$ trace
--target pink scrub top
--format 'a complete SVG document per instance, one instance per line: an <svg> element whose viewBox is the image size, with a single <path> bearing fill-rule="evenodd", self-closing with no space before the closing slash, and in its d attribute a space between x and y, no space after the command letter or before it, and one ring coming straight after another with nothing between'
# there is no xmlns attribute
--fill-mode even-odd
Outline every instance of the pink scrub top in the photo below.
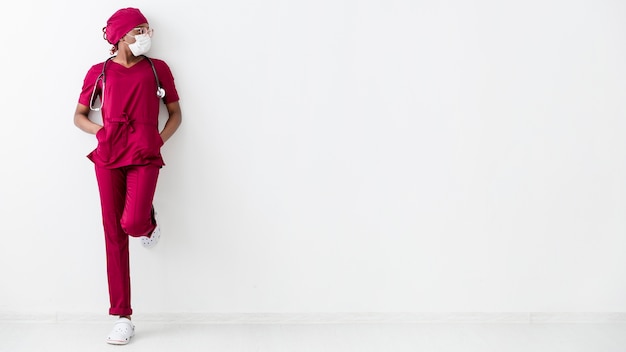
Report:
<svg viewBox="0 0 626 352"><path fill-rule="evenodd" d="M157 89L156 80L149 62L145 58L129 68L110 60L106 63L104 104L101 109L103 122L103 128L95 135L99 145L87 157L98 166L108 168L116 168L133 165L155 165L161 167L165 165L160 152L163 141L160 136L158 128L158 119L160 103L160 98L156 95ZM179 97L175 87L173 76L169 67L164 61L152 58L161 86L167 92L162 101L166 104L178 101ZM91 67L86 76L79 99L79 103L86 106L90 106L90 100L97 77L101 74L104 63L100 63ZM99 81L95 94L101 97L102 85Z"/></svg>

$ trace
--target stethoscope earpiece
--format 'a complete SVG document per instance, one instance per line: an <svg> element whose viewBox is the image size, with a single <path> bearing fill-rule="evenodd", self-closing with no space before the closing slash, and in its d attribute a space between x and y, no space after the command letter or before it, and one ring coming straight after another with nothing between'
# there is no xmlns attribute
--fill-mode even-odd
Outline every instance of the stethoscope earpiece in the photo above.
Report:
<svg viewBox="0 0 626 352"><path fill-rule="evenodd" d="M165 96L165 89L161 88L162 87L158 87L157 92L157 96L160 98L164 98Z"/></svg>

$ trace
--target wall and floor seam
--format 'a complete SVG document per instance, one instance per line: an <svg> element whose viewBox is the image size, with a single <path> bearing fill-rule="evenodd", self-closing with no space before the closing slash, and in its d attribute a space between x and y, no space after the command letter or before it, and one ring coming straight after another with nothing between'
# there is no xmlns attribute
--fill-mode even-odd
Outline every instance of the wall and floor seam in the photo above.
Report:
<svg viewBox="0 0 626 352"><path fill-rule="evenodd" d="M137 321L160 323L195 324L368 324L427 324L446 323L461 324L465 323L494 324L546 324L559 323L563 324L574 323L626 323L626 312L488 312L412 313L405 312L401 313L305 313L187 313L183 312L175 313L139 313L132 316ZM110 317L104 314L90 313L70 313L64 312L42 313L0 312L0 322L49 323L102 322L110 321Z"/></svg>

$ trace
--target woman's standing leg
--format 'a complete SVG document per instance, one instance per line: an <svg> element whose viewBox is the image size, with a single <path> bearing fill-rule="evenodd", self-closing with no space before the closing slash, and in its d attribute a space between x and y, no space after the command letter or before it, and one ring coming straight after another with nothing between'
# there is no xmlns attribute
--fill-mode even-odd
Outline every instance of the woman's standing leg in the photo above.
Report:
<svg viewBox="0 0 626 352"><path fill-rule="evenodd" d="M105 235L108 280L109 286L110 304L109 315L132 316L129 256L129 235L137 237L148 235L153 231L156 225L152 216L152 204L160 167L151 166L133 166L116 169L109 169L96 166L96 175L99 188L102 210L102 216Z"/></svg>
<svg viewBox="0 0 626 352"><path fill-rule="evenodd" d="M122 228L121 223L126 197L126 170L122 168L118 169L108 169L96 166L96 173L101 201L103 225L105 236L107 268L107 272L109 287L110 304L109 315L128 316L132 315L131 300L128 236Z"/></svg>

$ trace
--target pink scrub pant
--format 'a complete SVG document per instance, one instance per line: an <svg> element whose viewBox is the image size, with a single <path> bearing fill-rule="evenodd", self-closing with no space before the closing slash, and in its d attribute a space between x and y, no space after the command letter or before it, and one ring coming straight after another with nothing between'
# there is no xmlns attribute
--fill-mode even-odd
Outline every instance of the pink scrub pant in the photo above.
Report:
<svg viewBox="0 0 626 352"><path fill-rule="evenodd" d="M131 300L129 256L129 236L136 237L149 235L156 226L152 212L152 204L160 168L153 165L133 166L111 169L96 166L95 168L100 196L106 248L107 272L109 288L110 304L109 315L132 315Z"/></svg>

